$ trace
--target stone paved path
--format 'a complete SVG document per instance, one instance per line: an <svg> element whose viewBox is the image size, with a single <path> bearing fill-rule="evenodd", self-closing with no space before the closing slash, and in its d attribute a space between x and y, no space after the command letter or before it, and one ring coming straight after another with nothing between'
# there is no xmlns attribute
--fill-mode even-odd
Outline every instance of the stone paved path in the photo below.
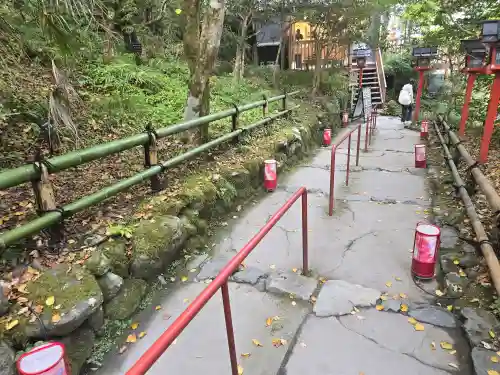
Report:
<svg viewBox="0 0 500 375"><path fill-rule="evenodd" d="M279 189L253 205L231 221L216 243L212 259L194 259L193 268L202 262L200 274L191 273L189 282L184 283L162 300L163 311L173 316L165 321L165 314L155 314L140 324L149 333L122 355L116 357L101 370L102 374L123 374L201 291L206 285L201 279L214 277L227 260L246 243L299 186L305 185L309 190L310 266L314 275L306 279L291 270L301 267L300 204L292 208L246 260L246 269L233 277L230 287L231 301L238 354L251 353L239 359L245 375L360 375L406 375L471 374L468 346L454 318L447 310L431 307L429 297L415 286L411 279L410 268L414 228L417 221L423 218L429 203L425 186L425 171L414 169L413 145L418 142L418 133L403 129L398 119L382 118L378 120L378 129L369 153L361 153L360 166L353 170L349 187L344 187L345 147L341 150L336 172L336 209L333 217L327 216L330 152L326 149L320 150L313 159L280 181ZM220 293L215 296L148 373L153 374L231 374ZM424 329L418 332L408 320L410 315L420 321ZM441 341L453 344L453 350L441 349ZM272 339L283 339L281 347L273 346ZM401 303L410 308L408 313L400 313ZM268 317L277 317L270 326L265 326ZM257 347L252 340L257 340L263 347Z"/></svg>

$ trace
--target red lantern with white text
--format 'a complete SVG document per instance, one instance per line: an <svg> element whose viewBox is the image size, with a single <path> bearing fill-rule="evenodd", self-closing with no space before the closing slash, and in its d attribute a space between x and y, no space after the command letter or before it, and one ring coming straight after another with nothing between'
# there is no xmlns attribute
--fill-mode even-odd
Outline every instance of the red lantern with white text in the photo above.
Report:
<svg viewBox="0 0 500 375"><path fill-rule="evenodd" d="M426 139L428 136L428 128L429 122L428 120L424 120L421 122L421 126L420 137L422 139Z"/></svg>
<svg viewBox="0 0 500 375"><path fill-rule="evenodd" d="M415 145L415 168L426 168L426 146L423 144L417 144L419 145Z"/></svg>
<svg viewBox="0 0 500 375"><path fill-rule="evenodd" d="M348 124L348 114L345 110L343 113L342 122L343 127L346 127Z"/></svg>
<svg viewBox="0 0 500 375"><path fill-rule="evenodd" d="M277 186L277 164L275 160L266 160L264 163L264 185L265 189L269 192L275 190Z"/></svg>
<svg viewBox="0 0 500 375"><path fill-rule="evenodd" d="M437 226L423 222L419 222L416 227L414 241L412 263L411 269L414 276L423 279L430 279L434 277L436 261L440 244L440 230Z"/></svg>
<svg viewBox="0 0 500 375"><path fill-rule="evenodd" d="M324 129L323 136L323 144L324 146L328 146L331 145L331 129L327 128L328 129Z"/></svg>
<svg viewBox="0 0 500 375"><path fill-rule="evenodd" d="M65 358L65 349L63 344L57 342L53 342L37 347L21 356L16 363L18 371L20 375L69 375L70 373Z"/></svg>

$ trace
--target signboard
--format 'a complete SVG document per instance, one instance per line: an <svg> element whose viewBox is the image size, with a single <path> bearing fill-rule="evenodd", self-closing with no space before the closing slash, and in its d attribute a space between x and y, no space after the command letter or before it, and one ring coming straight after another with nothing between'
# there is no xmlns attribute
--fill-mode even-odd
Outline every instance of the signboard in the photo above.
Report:
<svg viewBox="0 0 500 375"><path fill-rule="evenodd" d="M358 98L352 114L352 118L357 118L363 116L367 122L368 116L371 112L372 106L371 87L363 87L360 95L358 95Z"/></svg>

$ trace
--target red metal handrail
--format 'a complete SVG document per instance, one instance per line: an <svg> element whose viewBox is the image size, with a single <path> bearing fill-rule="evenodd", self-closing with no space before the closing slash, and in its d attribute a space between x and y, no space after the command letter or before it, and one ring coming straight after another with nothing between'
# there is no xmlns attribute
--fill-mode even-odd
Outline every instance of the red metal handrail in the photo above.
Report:
<svg viewBox="0 0 500 375"><path fill-rule="evenodd" d="M334 190L335 170L335 166L336 152L340 144L348 138L347 168L346 169L346 186L348 186L350 169L351 140L352 133L358 129L357 139L356 154L356 166L360 165L359 164L359 157L361 134L361 128L363 124L361 122L360 124L351 129L339 140L332 146L331 153L330 178L329 206L329 216L333 216L334 200ZM365 152L367 149L367 144L366 144L368 137L369 122L368 121L366 127Z"/></svg>
<svg viewBox="0 0 500 375"><path fill-rule="evenodd" d="M231 365L232 375L238 375L238 367L230 305L229 295L228 280L232 274L236 271L245 259L254 249L264 237L299 198L302 197L302 230L303 252L303 274L308 275L308 237L307 214L307 191L305 187L301 187L269 220L255 236L236 254L220 272L216 278L205 288L187 308L140 358L125 375L142 375L146 373L194 318L219 289L221 289Z"/></svg>

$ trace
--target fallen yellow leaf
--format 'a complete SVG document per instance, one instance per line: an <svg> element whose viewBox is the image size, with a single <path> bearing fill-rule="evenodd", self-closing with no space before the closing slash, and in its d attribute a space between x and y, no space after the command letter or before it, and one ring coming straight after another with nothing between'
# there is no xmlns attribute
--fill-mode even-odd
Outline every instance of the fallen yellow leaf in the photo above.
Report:
<svg viewBox="0 0 500 375"><path fill-rule="evenodd" d="M278 347L282 346L287 344L287 341L284 339L278 338L280 339L273 339L272 342L273 346Z"/></svg>
<svg viewBox="0 0 500 375"><path fill-rule="evenodd" d="M408 317L408 322L413 325L417 324L418 323L416 319L412 317L410 317L409 319Z"/></svg>
<svg viewBox="0 0 500 375"><path fill-rule="evenodd" d="M441 290L437 289L436 291L435 289L435 294L438 296L443 296L444 294Z"/></svg>
<svg viewBox="0 0 500 375"><path fill-rule="evenodd" d="M383 301L387 301L388 297L386 295L382 295L381 297L380 295L380 299Z"/></svg>
<svg viewBox="0 0 500 375"><path fill-rule="evenodd" d="M414 325L414 329L417 331L424 331L424 326L422 324L418 323Z"/></svg>
<svg viewBox="0 0 500 375"><path fill-rule="evenodd" d="M431 342L431 348L432 350L436 350L436 343L435 342Z"/></svg>
<svg viewBox="0 0 500 375"><path fill-rule="evenodd" d="M499 359L497 358L499 357L493 356L489 359L491 359L491 362L496 363L498 363Z"/></svg>
<svg viewBox="0 0 500 375"><path fill-rule="evenodd" d="M447 310L451 312L453 309L453 305L448 305L447 308Z"/></svg>
<svg viewBox="0 0 500 375"><path fill-rule="evenodd" d="M387 281L385 285L388 287L392 287L392 282L389 281L388 283Z"/></svg>
<svg viewBox="0 0 500 375"><path fill-rule="evenodd" d="M188 279L188 277L184 276L182 276L181 279L182 282L186 282Z"/></svg>
<svg viewBox="0 0 500 375"><path fill-rule="evenodd" d="M266 319L266 326L268 326L268 327L272 324L273 320L273 319L274 318L270 317Z"/></svg>
<svg viewBox="0 0 500 375"><path fill-rule="evenodd" d="M263 347L263 345L256 339L252 339L252 342L255 346L259 347Z"/></svg>
<svg viewBox="0 0 500 375"><path fill-rule="evenodd" d="M400 293L399 295L402 299L406 299L407 297L408 296L404 293Z"/></svg>
<svg viewBox="0 0 500 375"><path fill-rule="evenodd" d="M251 353L241 353L241 357L247 358L251 356Z"/></svg>
<svg viewBox="0 0 500 375"><path fill-rule="evenodd" d="M487 375L500 375L500 373L498 371L494 370L488 370L487 373Z"/></svg>
<svg viewBox="0 0 500 375"><path fill-rule="evenodd" d="M326 282L326 278L325 277L321 277L318 279L322 284Z"/></svg>
<svg viewBox="0 0 500 375"><path fill-rule="evenodd" d="M491 338L495 338L496 337L495 333L491 330L490 329L489 334Z"/></svg>
<svg viewBox="0 0 500 375"><path fill-rule="evenodd" d="M131 325L131 329L135 330L136 329L139 327L139 323L132 323Z"/></svg>
<svg viewBox="0 0 500 375"><path fill-rule="evenodd" d="M381 311L385 308L384 307L383 305L376 305L376 310Z"/></svg>
<svg viewBox="0 0 500 375"><path fill-rule="evenodd" d="M47 298L45 302L47 306L51 306L54 305L55 301L55 297L53 296L51 296Z"/></svg>
<svg viewBox="0 0 500 375"><path fill-rule="evenodd" d="M184 303L188 303L189 301L188 297L187 299L186 297L183 301Z"/></svg>
<svg viewBox="0 0 500 375"><path fill-rule="evenodd" d="M401 281L403 280L399 277L395 277L395 280L397 281Z"/></svg>
<svg viewBox="0 0 500 375"><path fill-rule="evenodd" d="M408 305L404 304L401 304L400 309L401 312L408 312Z"/></svg>
<svg viewBox="0 0 500 375"><path fill-rule="evenodd" d="M162 306L161 305L157 305L155 308L156 311L158 311L162 309Z"/></svg>
<svg viewBox="0 0 500 375"><path fill-rule="evenodd" d="M459 271L459 276L464 277L466 277L467 276L465 272L461 269Z"/></svg>
<svg viewBox="0 0 500 375"><path fill-rule="evenodd" d="M138 339L142 339L145 335L146 336L147 333L144 331L142 332L140 332L138 337L140 338Z"/></svg>
<svg viewBox="0 0 500 375"><path fill-rule="evenodd" d="M19 320L12 320L11 322L7 323L6 328L7 332L8 331L12 329L18 325L19 324Z"/></svg>
<svg viewBox="0 0 500 375"><path fill-rule="evenodd" d="M452 350L448 353L452 355L456 354L457 351L456 350Z"/></svg>
<svg viewBox="0 0 500 375"><path fill-rule="evenodd" d="M126 342L129 343L135 343L137 340L137 336L135 334L132 334L128 335Z"/></svg>
<svg viewBox="0 0 500 375"><path fill-rule="evenodd" d="M459 366L458 365L453 363L449 363L448 365L453 368L458 369L459 369Z"/></svg>
<svg viewBox="0 0 500 375"><path fill-rule="evenodd" d="M182 10L178 8L176 10L175 8L175 12L178 16L179 15L182 13Z"/></svg>
<svg viewBox="0 0 500 375"><path fill-rule="evenodd" d="M238 365L238 375L243 375L244 370L242 366Z"/></svg>
<svg viewBox="0 0 500 375"><path fill-rule="evenodd" d="M443 340L440 344L441 348L445 349L446 350L452 350L453 348L452 344L448 342L444 341Z"/></svg>
<svg viewBox="0 0 500 375"><path fill-rule="evenodd" d="M295 274L298 270L297 268L293 268L292 270Z"/></svg>
<svg viewBox="0 0 500 375"><path fill-rule="evenodd" d="M57 323L61 320L61 316L57 313L53 315L51 319L52 323Z"/></svg>
<svg viewBox="0 0 500 375"><path fill-rule="evenodd" d="M270 265L270 269L273 269L273 271L276 267L274 264L272 265Z"/></svg>

